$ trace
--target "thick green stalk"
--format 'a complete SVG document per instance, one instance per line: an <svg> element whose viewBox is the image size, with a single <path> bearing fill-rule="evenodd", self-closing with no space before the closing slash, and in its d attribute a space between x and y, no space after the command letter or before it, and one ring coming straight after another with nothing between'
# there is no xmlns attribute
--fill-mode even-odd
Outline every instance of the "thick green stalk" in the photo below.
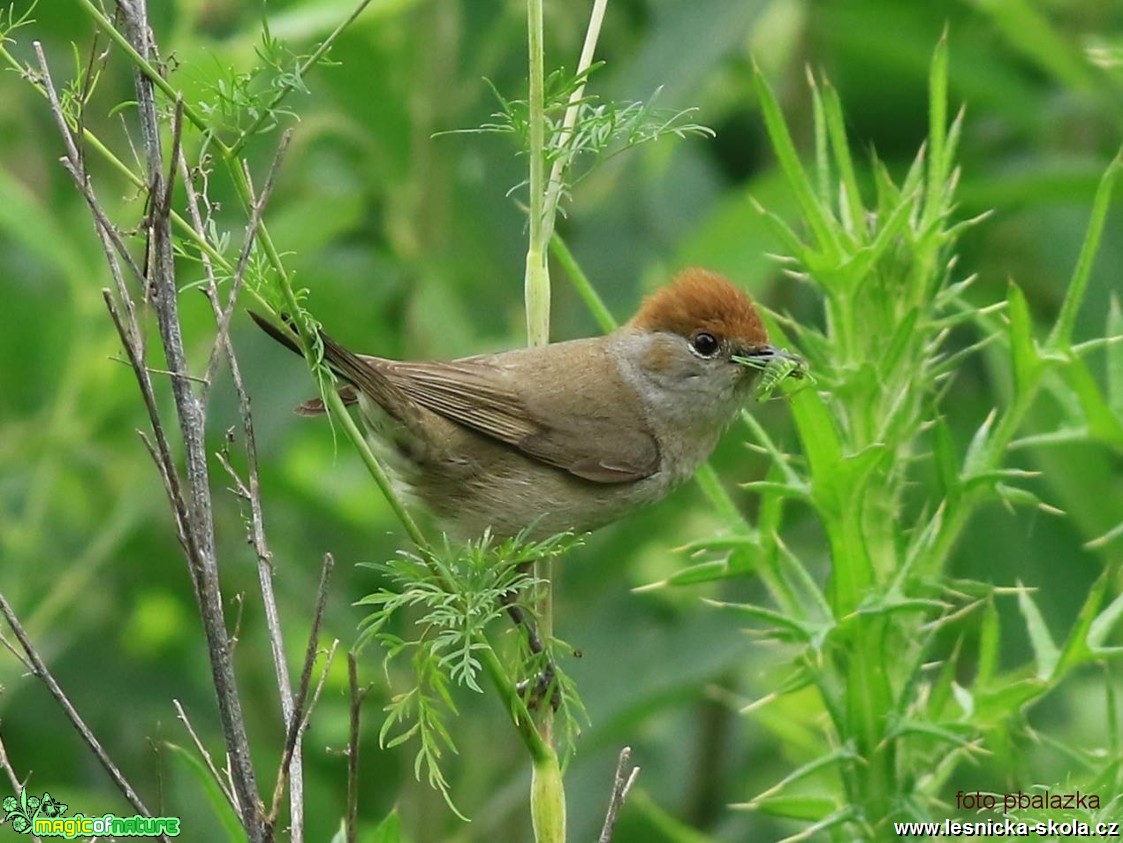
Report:
<svg viewBox="0 0 1123 843"><path fill-rule="evenodd" d="M566 809L564 787L560 765L555 751L551 747L548 755L539 759L535 759L532 772L532 796L531 800L532 822L536 843L566 843Z"/></svg>
<svg viewBox="0 0 1123 843"><path fill-rule="evenodd" d="M550 282L546 260L545 223L546 154L544 57L542 0L528 0L528 42L529 64L528 118L529 126L529 232L525 279L525 294L528 341L529 346L545 345L549 340L550 298Z"/></svg>
<svg viewBox="0 0 1123 843"><path fill-rule="evenodd" d="M549 343L550 303L551 294L547 258L549 229L546 218L546 141L543 0L527 0L529 89L528 93L529 147L529 229L524 288L528 343L532 347ZM565 792L553 738L553 708L547 703L542 705L536 732L548 750L548 756L534 756L531 797L531 811L536 843L565 843ZM553 638L553 559L547 558L535 561L535 574L543 583L538 601L537 618L539 639L549 648ZM554 692L547 688L547 698Z"/></svg>

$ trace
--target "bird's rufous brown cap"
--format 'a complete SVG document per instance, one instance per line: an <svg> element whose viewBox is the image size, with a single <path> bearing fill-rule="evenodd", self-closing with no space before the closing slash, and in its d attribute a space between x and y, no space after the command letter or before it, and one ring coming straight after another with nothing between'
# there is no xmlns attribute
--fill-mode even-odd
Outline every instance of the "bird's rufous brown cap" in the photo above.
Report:
<svg viewBox="0 0 1123 843"><path fill-rule="evenodd" d="M759 314L747 294L719 274L700 268L689 268L678 273L672 283L646 298L630 324L640 330L671 332L687 338L701 330L741 344L754 346L767 344L767 334Z"/></svg>

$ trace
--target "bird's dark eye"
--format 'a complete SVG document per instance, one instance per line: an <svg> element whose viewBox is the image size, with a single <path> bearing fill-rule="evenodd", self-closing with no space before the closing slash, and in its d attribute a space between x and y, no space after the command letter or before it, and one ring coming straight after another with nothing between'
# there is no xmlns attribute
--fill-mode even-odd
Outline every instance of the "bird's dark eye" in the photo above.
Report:
<svg viewBox="0 0 1123 843"><path fill-rule="evenodd" d="M712 358L718 353L720 346L719 342L715 336L706 332L699 332L694 334L690 341L691 347L696 353L705 358Z"/></svg>

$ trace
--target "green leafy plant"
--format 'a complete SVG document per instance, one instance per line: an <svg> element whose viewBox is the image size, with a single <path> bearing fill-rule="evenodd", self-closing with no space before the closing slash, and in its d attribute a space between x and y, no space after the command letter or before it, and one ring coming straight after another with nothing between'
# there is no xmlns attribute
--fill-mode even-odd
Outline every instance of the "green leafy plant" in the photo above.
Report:
<svg viewBox="0 0 1123 843"><path fill-rule="evenodd" d="M1104 339L1074 344L1072 331L1104 225L1108 201L1123 165L1117 158L1100 184L1084 246L1058 319L1046 339L1035 338L1025 296L1012 281L1005 301L979 309L963 296L973 278L955 278L957 236L980 219L955 221L956 151L964 114L947 123L947 42L941 42L931 63L929 139L900 182L875 158L872 163L873 201L856 174L838 95L832 87L813 85L815 156L813 172L804 168L773 93L759 72L755 81L772 148L798 202L806 234L762 208L763 219L786 247L788 271L821 294L822 329L770 314L770 332L806 353L819 384L789 397L804 454L786 454L748 413L743 417L755 447L772 459L766 479L748 485L761 499L759 522L751 530L696 545L725 556L680 572L672 582L698 582L753 571L765 585L773 604L724 603L793 652L786 680L759 705L783 705L784 696L813 688L825 723L820 752L742 807L808 824L791 839L898 839L892 822L928 819L946 812L944 789L964 763L977 762L987 742L1081 665L1116 655L1106 640L1123 610L1123 595L1110 599L1118 565L1107 565L1063 641L1057 642L1046 626L1029 587L952 579L948 561L972 513L991 499L1059 514L1024 484L1034 473L1008 464L1012 445L1032 405L1044 391L1061 401L1071 419L1068 433L1120 446L1119 395L1106 395L1089 375L1084 357L1105 347ZM964 360L994 342L1004 347L1010 375L1008 401L993 408L963 453L958 450L945 417L955 412L954 375ZM829 549L830 581L821 586L813 561L798 555L781 539L792 503L811 508ZM1031 663L999 671L1000 626L996 603L1015 598L1033 651ZM956 350L948 346L952 329L975 326L982 338ZM978 650L972 654L962 643L971 629L978 633ZM1120 347L1110 346L1111 367L1119 366Z"/></svg>
<svg viewBox="0 0 1123 843"><path fill-rule="evenodd" d="M607 101L585 90L591 76L605 64L598 62L571 76L563 67L551 72L545 81L545 100L543 110L545 138L543 158L555 171L551 174L562 199L598 165L623 152L664 137L714 137L713 129L689 120L698 109L666 109L655 106L660 92L656 89L646 101ZM501 109L491 115L492 119L476 128L455 130L439 134L467 134L492 133L513 135L520 150L528 150L530 143L530 110L528 99L506 99L493 84L487 82ZM508 195L529 186L529 179L510 188Z"/></svg>
<svg viewBox="0 0 1123 843"><path fill-rule="evenodd" d="M387 681L391 679L389 663L410 652L410 687L394 696L388 706L379 739L387 749L415 737L420 741L414 770L420 779L423 768L429 783L456 810L440 763L444 752L457 752L446 718L457 713L450 687L459 686L481 694L482 654L500 658L492 642L498 637L497 624L513 631L507 611L516 605L520 613L529 612L535 603L535 591L546 585L530 572L535 561L563 556L580 541L570 534L561 534L535 543L520 535L496 544L488 534L476 541L456 545L446 539L441 552L423 555L405 550L389 562L367 565L380 573L391 583L357 602L373 609L363 622L358 647L374 642L383 647ZM514 674L536 678L549 671L544 685L529 680L522 691L528 705L558 704L566 722L567 745L571 750L584 712L573 685L556 662L562 644L552 639L531 650L519 630L520 652ZM406 638L394 631L395 623L404 614L414 619L409 626L419 631Z"/></svg>

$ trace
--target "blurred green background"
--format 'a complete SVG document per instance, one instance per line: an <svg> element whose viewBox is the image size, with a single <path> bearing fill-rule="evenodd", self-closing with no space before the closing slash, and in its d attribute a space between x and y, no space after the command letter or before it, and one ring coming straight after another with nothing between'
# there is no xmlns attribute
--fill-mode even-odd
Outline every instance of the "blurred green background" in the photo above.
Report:
<svg viewBox="0 0 1123 843"><path fill-rule="evenodd" d="M933 47L946 27L951 42L951 98L968 109L961 148L961 216L995 213L965 236L957 275L981 274L972 294L980 305L1002 299L1010 277L1023 286L1042 325L1054 316L1081 242L1096 182L1123 139L1123 4L1099 0L611 0L592 86L599 95L699 108L694 119L716 129L717 139L665 140L615 158L577 185L559 231L620 319L677 267L698 264L722 271L771 307L810 321L820 317L812 296L766 256L779 249L752 208L751 197L786 215L795 211L768 148L751 85L754 60L771 81L805 149L811 140L806 67L822 72L839 88L856 148L875 150L895 174L904 172L927 132L926 74ZM135 432L148 424L99 291L110 283L85 207L58 162L63 149L43 100L11 70L0 81L0 528L0 583L73 701L154 809L185 816L184 840L212 840L219 830L195 778L159 744L187 742L170 702L179 699L216 752L219 734L201 629L158 476ZM456 356L522 344L523 215L509 189L522 180L525 163L507 136L433 133L479 125L497 108L484 78L510 99L525 88L525 7L520 2L375 0L331 52L337 64L309 74L310 94L289 98L296 133L267 215L273 236L328 330L354 347L393 357ZM556 630L581 656L569 662L592 721L567 772L572 839L593 839L603 816L617 750L628 743L643 770L617 841L775 839L798 828L726 807L752 798L791 770L801 747L820 739L799 695L742 717L737 708L774 690L781 653L754 644L734 617L710 610L699 598L747 599L759 593L752 580L634 593L631 588L663 579L689 561L680 546L713 533L719 523L690 485L660 505L597 534L560 566ZM355 455L322 421L297 418L290 409L314 391L304 365L237 316L233 332L256 413L268 529L291 662L299 665L323 552L338 560L325 631L348 645L362 615L350 603L376 586L372 573L354 564L388 558L405 540ZM1035 587L1049 627L1063 632L1096 574L1123 553L1120 541L1091 552L1081 545L1123 520L1123 462L1105 447L1081 446L1048 450L1021 467L1042 470L1034 490L1068 518L990 506L976 519L957 552L954 574ZM361 665L373 687L364 716L361 816L371 824L398 804L412 841L528 840L528 764L496 701L462 693L450 774L454 797L473 822L464 826L413 775L411 746L379 751L376 733L388 687L375 651ZM264 11L274 35L307 53L350 11L352 0L171 0L152 4L152 27L175 61L171 84L199 96L226 66L253 67ZM16 771L87 814L127 810L40 685L0 658L0 729ZM246 545L239 506L213 463L225 597L245 596L236 659L260 773L270 782L282 738L252 550ZM329 839L345 808L346 666L338 660L305 741L310 839ZM48 0L11 49L29 61L32 38L42 40L58 82L88 55L92 29L73 0ZM1103 678L1079 674L1032 712L1033 725L1072 747L1103 730ZM1102 333L1110 296L1123 290L1123 214L1112 213L1076 339ZM112 106L133 96L127 66L115 55L89 110L91 127L129 161L128 109L109 117ZM958 372L956 434L962 448L1005 384L983 355ZM547 64L574 67L588 4L547 2ZM739 505L751 514L754 500L737 485L761 477L766 467L733 430L713 460ZM595 334L594 322L556 269L553 337ZM136 224L144 204L122 181L93 161L100 197L123 225ZM201 295L187 292L183 309L195 362L205 366L211 319ZM787 536L827 574L827 560L812 520L795 509ZM217 392L209 427L216 451L238 414L228 383ZM1063 752L1040 751L1031 781L1064 781L1070 761ZM795 447L783 401L755 408L776 440ZM261 173L274 152L276 135L255 140L247 152ZM1037 433L1056 426L1045 405L1031 420ZM216 179L213 195L235 209L234 196Z"/></svg>

